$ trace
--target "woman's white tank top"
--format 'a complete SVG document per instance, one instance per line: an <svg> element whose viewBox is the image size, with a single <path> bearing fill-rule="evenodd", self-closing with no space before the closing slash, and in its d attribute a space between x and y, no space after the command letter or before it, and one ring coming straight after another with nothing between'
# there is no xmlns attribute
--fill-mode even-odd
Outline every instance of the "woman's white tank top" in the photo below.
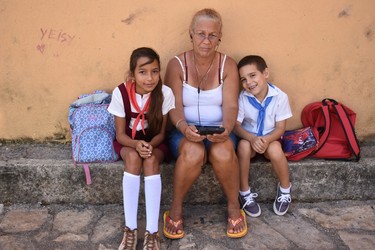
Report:
<svg viewBox="0 0 375 250"><path fill-rule="evenodd" d="M220 79L219 78L220 83L218 87L208 90L200 90L198 93L198 88L192 86L188 84L187 80L187 68L185 68L181 60L176 55L175 57L179 62L181 66L183 73L184 78L183 83L182 98L185 117L188 124L200 125L205 126L218 126L222 125L223 116L222 113L222 99L223 81L223 77L224 67L226 59L226 55L225 54L223 60L221 64Z"/></svg>

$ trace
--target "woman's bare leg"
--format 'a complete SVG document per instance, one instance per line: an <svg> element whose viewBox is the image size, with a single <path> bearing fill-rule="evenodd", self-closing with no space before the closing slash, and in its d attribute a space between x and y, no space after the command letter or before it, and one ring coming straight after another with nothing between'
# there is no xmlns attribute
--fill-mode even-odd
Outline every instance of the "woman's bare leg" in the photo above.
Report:
<svg viewBox="0 0 375 250"><path fill-rule="evenodd" d="M222 143L212 143L209 153L209 161L212 165L217 178L221 185L227 198L228 205L228 217L235 220L240 217L240 208L238 198L240 182L239 175L239 166L237 157L234 150L233 144L231 140L228 140ZM231 233L237 233L243 231L245 227L244 222L242 222L233 227L228 223L228 231Z"/></svg>
<svg viewBox="0 0 375 250"><path fill-rule="evenodd" d="M199 143L191 142L185 139L182 139L179 148L179 156L177 160L175 165L173 185L173 198L169 216L170 216L173 221L177 221L182 219L182 207L185 196L201 173L201 169L205 161L205 148L203 143ZM170 233L175 234L181 232L176 232L176 229L172 225L168 224L166 230Z"/></svg>

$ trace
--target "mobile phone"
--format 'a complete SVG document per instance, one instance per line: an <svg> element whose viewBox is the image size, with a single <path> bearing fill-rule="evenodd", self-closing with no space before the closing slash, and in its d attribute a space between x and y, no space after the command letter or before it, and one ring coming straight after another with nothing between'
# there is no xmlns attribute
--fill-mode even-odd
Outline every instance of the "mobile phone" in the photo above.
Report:
<svg viewBox="0 0 375 250"><path fill-rule="evenodd" d="M222 134L225 130L225 128L224 127L214 126L196 126L197 129L199 134L201 135Z"/></svg>

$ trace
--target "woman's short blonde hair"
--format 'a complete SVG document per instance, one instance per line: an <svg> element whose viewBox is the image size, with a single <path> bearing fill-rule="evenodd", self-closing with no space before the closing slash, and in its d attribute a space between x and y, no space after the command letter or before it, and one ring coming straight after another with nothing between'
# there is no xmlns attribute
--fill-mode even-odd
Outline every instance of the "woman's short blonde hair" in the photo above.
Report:
<svg viewBox="0 0 375 250"><path fill-rule="evenodd" d="M195 25L199 18L204 17L214 20L218 22L220 26L220 34L222 29L223 23L222 25L222 20L221 16L216 10L208 8L205 8L195 13L191 21L190 27L189 30L191 36L194 31Z"/></svg>

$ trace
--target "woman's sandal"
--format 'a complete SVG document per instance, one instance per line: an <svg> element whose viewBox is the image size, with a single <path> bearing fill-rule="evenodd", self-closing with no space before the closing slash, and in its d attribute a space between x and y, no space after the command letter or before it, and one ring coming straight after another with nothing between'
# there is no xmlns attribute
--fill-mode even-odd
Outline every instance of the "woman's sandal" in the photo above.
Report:
<svg viewBox="0 0 375 250"><path fill-rule="evenodd" d="M241 212L240 218L239 216L236 220L231 219L233 218L228 218L228 221L231 225L233 229L241 222L243 221L244 223L245 228L243 231L236 233L230 233L228 229L227 230L227 236L231 238L239 238L244 236L247 234L248 230L246 218L244 211L241 208L240 212Z"/></svg>
<svg viewBox="0 0 375 250"><path fill-rule="evenodd" d="M170 239L179 239L184 237L185 235L185 233L183 229L178 229L179 226L183 223L182 219L175 221L173 221L169 215L169 211L166 211L164 214L163 218L164 222L163 232L165 236L166 237ZM169 233L166 229L167 227L167 223L173 226L176 232L176 234ZM181 230L182 232L178 234L177 231Z"/></svg>

